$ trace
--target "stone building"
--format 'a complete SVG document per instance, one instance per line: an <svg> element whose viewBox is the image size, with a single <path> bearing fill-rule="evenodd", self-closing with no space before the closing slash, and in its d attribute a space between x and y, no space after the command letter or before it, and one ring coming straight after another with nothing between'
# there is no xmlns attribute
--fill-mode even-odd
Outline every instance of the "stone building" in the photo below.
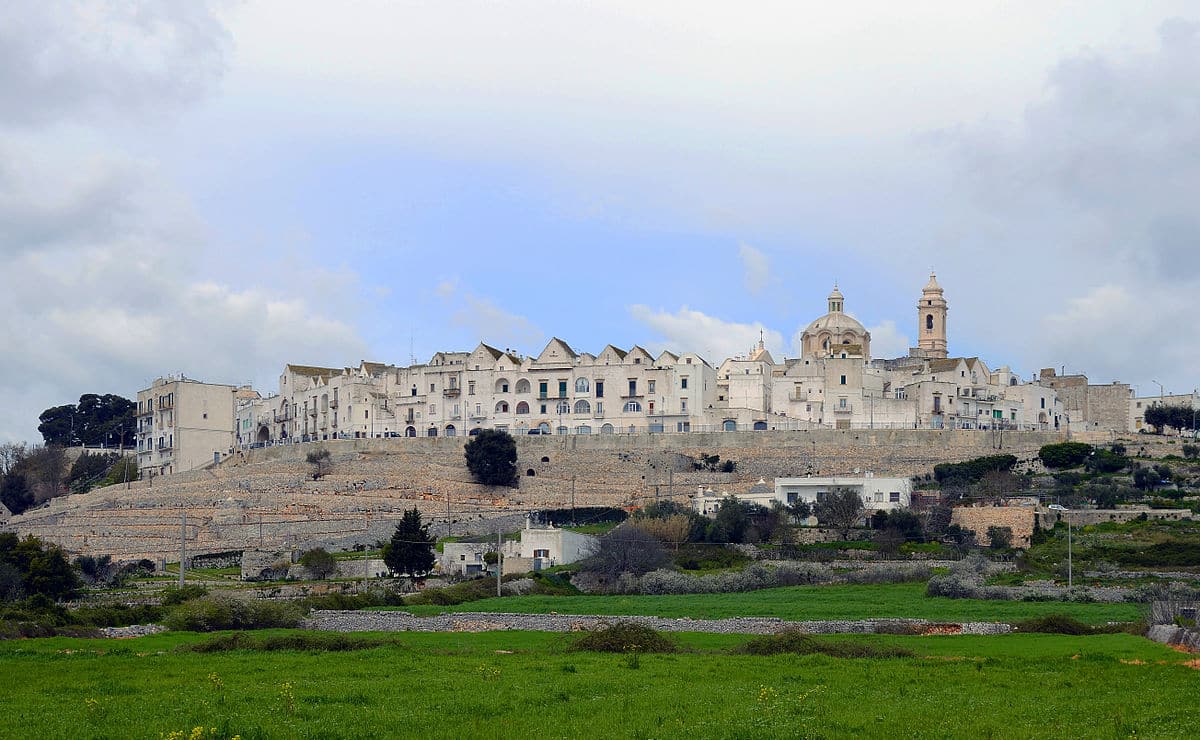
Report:
<svg viewBox="0 0 1200 740"><path fill-rule="evenodd" d="M142 476L171 474L194 469L213 462L229 452L233 445L234 414L238 394L249 395L254 391L230 385L205 383L182 376L156 379L150 388L137 392L137 461Z"/></svg>

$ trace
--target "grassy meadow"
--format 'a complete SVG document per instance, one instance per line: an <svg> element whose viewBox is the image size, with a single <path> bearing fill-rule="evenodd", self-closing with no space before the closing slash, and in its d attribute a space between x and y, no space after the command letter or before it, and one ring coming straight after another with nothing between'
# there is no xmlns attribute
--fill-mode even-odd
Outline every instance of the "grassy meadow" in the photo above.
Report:
<svg viewBox="0 0 1200 740"><path fill-rule="evenodd" d="M474 634L403 633L385 636L393 644L348 652L275 651L179 652L179 646L211 639L206 635L170 634L121 641L57 638L0 642L0 674L7 678L0 704L0 735L7 737L157 738L196 727L217 728L217 736L341 738L414 737L642 737L739 738L782 737L1187 737L1200 725L1200 672L1183 664L1188 657L1132 635L960 637L849 636L840 638L906 647L917 657L864 659L806 655L753 656L731 653L747 636L678 634L682 653L638 656L572 652L568 634L512 632Z"/></svg>
<svg viewBox="0 0 1200 740"><path fill-rule="evenodd" d="M954 599L925 596L926 583L873 585L799 586L726 594L598 596L594 595L501 597L473 601L454 606L411 605L395 608L421 615L458 611L484 612L625 615L650 615L668 617L719 618L745 616L782 618L788 620L828 620L896 617L951 621L1012 621L1055 613L1065 613L1087 623L1098 624L1110 621L1133 621L1142 617L1143 605L1125 603L1111 604Z"/></svg>

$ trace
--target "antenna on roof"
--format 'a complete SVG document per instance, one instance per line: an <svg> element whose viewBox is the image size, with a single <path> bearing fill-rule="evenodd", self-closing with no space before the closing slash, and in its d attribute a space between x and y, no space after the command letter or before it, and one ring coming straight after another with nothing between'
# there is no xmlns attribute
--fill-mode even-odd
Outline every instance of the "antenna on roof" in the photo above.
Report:
<svg viewBox="0 0 1200 740"><path fill-rule="evenodd" d="M415 354L415 350L414 329L410 326L410 366L414 366L417 364Z"/></svg>

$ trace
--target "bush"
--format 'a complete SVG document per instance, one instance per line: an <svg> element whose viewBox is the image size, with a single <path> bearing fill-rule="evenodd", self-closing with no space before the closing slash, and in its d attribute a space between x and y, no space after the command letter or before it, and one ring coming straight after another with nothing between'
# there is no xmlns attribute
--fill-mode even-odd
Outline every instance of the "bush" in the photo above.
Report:
<svg viewBox="0 0 1200 740"><path fill-rule="evenodd" d="M634 622L620 622L585 633L573 642L572 649L579 651L619 653L670 653L677 652L678 648L674 641L665 635L653 629Z"/></svg>
<svg viewBox="0 0 1200 740"><path fill-rule="evenodd" d="M983 478L987 473L995 471L1010 471L1017 462L1017 458L1012 455L995 455L981 457L960 463L943 463L934 466L934 475L937 481L944 486L951 485L968 485L976 482Z"/></svg>
<svg viewBox="0 0 1200 740"><path fill-rule="evenodd" d="M626 522L600 538L598 547L593 555L581 562L580 567L583 572L591 573L604 578L614 579L626 573L638 576L666 565L669 561L668 556L659 540L650 534Z"/></svg>
<svg viewBox="0 0 1200 740"><path fill-rule="evenodd" d="M171 586L162 590L160 603L165 606L174 606L206 595L209 591L202 586L196 585L185 585L183 588Z"/></svg>
<svg viewBox="0 0 1200 740"><path fill-rule="evenodd" d="M1063 614L1050 614L1020 621L1012 624L1014 630L1018 632L1072 635L1084 635L1111 634L1123 632L1128 632L1132 634L1145 634L1145 626L1138 622L1097 625L1086 624L1069 615Z"/></svg>
<svg viewBox="0 0 1200 740"><path fill-rule="evenodd" d="M162 623L171 630L200 632L235 629L255 629L289 627L296 627L304 615L301 607L294 603L247 600L221 594L213 594L191 600L179 605L168 614Z"/></svg>
<svg viewBox="0 0 1200 740"><path fill-rule="evenodd" d="M915 655L912 651L893 645L879 645L865 642L849 641L829 641L816 638L811 635L794 630L787 630L779 633L754 638L735 650L738 653L763 656L783 654L809 655L820 654L840 658L890 658L911 657Z"/></svg>
<svg viewBox="0 0 1200 740"><path fill-rule="evenodd" d="M473 478L482 485L517 487L519 480L516 463L518 457L515 439L505 431L485 428L476 435L465 445L464 452L466 465Z"/></svg>
<svg viewBox="0 0 1200 740"><path fill-rule="evenodd" d="M1039 450L1038 456L1047 469L1062 469L1075 467L1083 464L1093 452L1093 447L1089 444L1077 442L1065 442L1046 445Z"/></svg>
<svg viewBox="0 0 1200 740"><path fill-rule="evenodd" d="M304 632L258 636L245 632L234 632L213 637L203 642L180 646L177 650L183 652L211 653L241 650L270 652L281 651L336 652L363 650L398 643L394 638L382 637L370 637L340 633Z"/></svg>
<svg viewBox="0 0 1200 740"><path fill-rule="evenodd" d="M1186 459L1196 459L1200 454L1200 445L1192 444L1184 444L1181 448L1183 455Z"/></svg>
<svg viewBox="0 0 1200 740"><path fill-rule="evenodd" d="M305 551L299 558L299 564L305 568L311 575L319 580L323 580L332 574L337 573L337 563L333 555L323 548L316 548Z"/></svg>

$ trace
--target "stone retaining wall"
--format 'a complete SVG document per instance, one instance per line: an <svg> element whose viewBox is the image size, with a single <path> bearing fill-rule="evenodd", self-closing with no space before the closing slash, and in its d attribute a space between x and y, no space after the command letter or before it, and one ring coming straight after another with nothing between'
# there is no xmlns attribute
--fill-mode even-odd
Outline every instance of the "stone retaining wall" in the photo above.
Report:
<svg viewBox="0 0 1200 740"><path fill-rule="evenodd" d="M978 543L988 545L987 529L993 526L1011 528L1013 546L1026 549L1030 546L1035 524L1035 513L1033 507L1022 507L1018 506L1002 507L959 507L952 510L952 523L974 532Z"/></svg>
<svg viewBox="0 0 1200 740"><path fill-rule="evenodd" d="M633 622L662 631L765 635L794 630L812 634L963 634L986 635L1006 634L1012 631L1011 625L985 622L965 623L943 623L912 619L789 621L776 618L744 617L714 620L644 616L619 616L489 613L468 612L420 617L401 611L315 611L302 624L302 628L346 632L374 631L471 632L517 630L564 632L591 630L619 622Z"/></svg>

